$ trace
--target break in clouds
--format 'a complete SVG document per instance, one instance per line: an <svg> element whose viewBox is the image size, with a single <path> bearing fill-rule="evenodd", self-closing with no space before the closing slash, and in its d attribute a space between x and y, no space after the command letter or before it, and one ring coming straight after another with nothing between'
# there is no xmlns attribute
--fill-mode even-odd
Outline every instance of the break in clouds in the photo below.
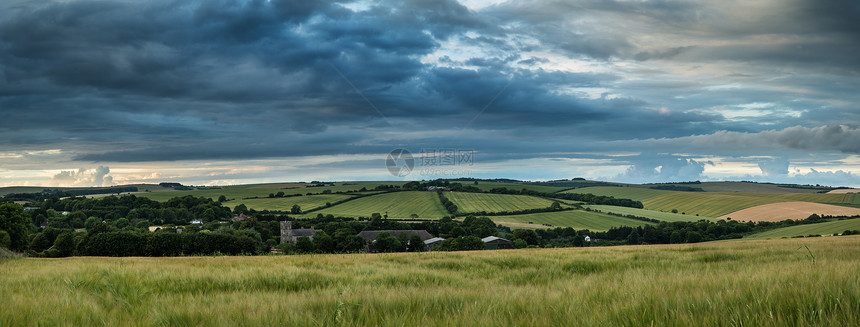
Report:
<svg viewBox="0 0 860 327"><path fill-rule="evenodd" d="M172 180L201 183L302 179L307 176L326 176L323 166L340 179L389 178L384 168L385 154L394 149L451 148L476 150L474 176L543 179L582 177L644 182L741 178L766 181L858 185L860 74L860 5L855 1L548 1L161 1L12 1L0 3L0 170L0 184L107 185L113 182L142 180L161 171ZM266 161L269 170L247 169L248 161ZM105 168L135 166L147 171L133 173ZM546 169L534 172L534 161L546 162Z"/></svg>

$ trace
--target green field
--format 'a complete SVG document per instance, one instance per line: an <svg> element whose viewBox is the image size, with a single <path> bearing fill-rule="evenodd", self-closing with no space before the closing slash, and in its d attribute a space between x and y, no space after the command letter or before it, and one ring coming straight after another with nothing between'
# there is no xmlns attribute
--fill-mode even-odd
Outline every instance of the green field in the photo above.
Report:
<svg viewBox="0 0 860 327"><path fill-rule="evenodd" d="M680 186L686 186L698 188L702 188L706 192L730 192L753 193L816 193L821 190L812 189L779 187L780 186L774 184L742 182L704 182L700 184L674 184Z"/></svg>
<svg viewBox="0 0 860 327"><path fill-rule="evenodd" d="M533 249L471 252L229 257L127 258L79 257L56 259L13 259L0 262L0 326L90 325L129 326L589 326L860 326L860 236L823 238L725 242L705 244L634 246L595 248ZM811 259L801 246L807 246L816 259Z"/></svg>
<svg viewBox="0 0 860 327"><path fill-rule="evenodd" d="M651 210L669 212L673 209L677 209L679 213L684 212L688 215L698 215L708 217L717 217L754 206L771 203L794 201L800 201L833 204L857 204L860 200L859 194L787 194L765 193L728 193L696 192L674 192L651 198L643 201L645 208Z"/></svg>
<svg viewBox="0 0 860 327"><path fill-rule="evenodd" d="M332 207L309 213L309 216L324 215L331 214L338 217L370 217L373 213L388 214L390 218L409 218L411 214L416 214L421 218L440 218L449 214L442 205L438 196L435 192L419 191L408 191L402 192L387 193L369 196L349 201Z"/></svg>
<svg viewBox="0 0 860 327"><path fill-rule="evenodd" d="M860 198L857 194L804 194L800 193L790 194L764 193L730 193L676 192L658 196L644 201L645 209L669 212L674 208L689 215L696 215L708 217L717 217L740 210L763 204L793 201L801 201L834 204L857 204Z"/></svg>
<svg viewBox="0 0 860 327"><path fill-rule="evenodd" d="M578 230L583 229L587 229L595 231L605 231L612 227L627 226L643 226L651 223L641 221L608 215L580 210L572 210L568 211L548 212L521 215L499 216L489 216L495 222L507 222L537 224L548 224L554 227L571 227Z"/></svg>
<svg viewBox="0 0 860 327"><path fill-rule="evenodd" d="M279 198L265 198L255 199L235 200L224 202L224 206L233 207L243 202L249 209L262 210L269 210L290 211L293 205L299 205L302 210L306 210L323 207L328 203L332 203L353 197L352 195L334 194L325 194L321 195L301 196Z"/></svg>
<svg viewBox="0 0 860 327"><path fill-rule="evenodd" d="M540 192L549 193L554 193L568 188L562 187L535 185L513 183L491 182L484 181L480 181L476 186L471 182L459 182L464 185L473 186L477 187L485 191L488 191L494 188L505 188L518 191L524 189Z"/></svg>
<svg viewBox="0 0 860 327"><path fill-rule="evenodd" d="M220 189L200 190L178 191L173 190L160 192L143 192L135 193L135 195L149 198L158 201L166 201L174 197L189 195L197 197L202 197L216 199L221 195L225 195L228 199L240 201L232 203L238 204L246 198L251 198L255 197L264 198L272 193L283 192L286 194L303 194L312 193L317 194L327 190L334 192L347 192L360 190L363 186L371 190L384 182L377 182L375 183L365 183L353 185L340 185L343 183L338 183L334 186L314 187L299 187L295 184L262 184L235 186L225 187ZM386 185L399 185L404 184L401 182L385 182Z"/></svg>
<svg viewBox="0 0 860 327"><path fill-rule="evenodd" d="M853 218L855 219L840 220L822 223L795 226L780 228L752 235L746 236L745 239L766 239L813 235L825 235L840 234L847 230L860 230L860 218Z"/></svg>
<svg viewBox="0 0 860 327"><path fill-rule="evenodd" d="M624 215L631 215L671 222L678 221L698 221L703 219L712 221L716 221L716 219L707 217L703 217L692 215L684 215L679 213L677 214L669 212L663 212L644 209L633 208L603 205L586 205L585 207L591 208L606 213L614 213Z"/></svg>
<svg viewBox="0 0 860 327"><path fill-rule="evenodd" d="M612 196L616 198L622 198L631 199L639 201L643 201L661 195L675 193L671 191L647 189L648 188L630 187L621 187L600 186L596 187L591 187L579 188L565 191L562 193L577 193L586 194L588 193L603 196Z"/></svg>
<svg viewBox="0 0 860 327"><path fill-rule="evenodd" d="M514 211L530 209L548 208L553 202L547 199L530 196L499 194L477 193L449 192L445 192L444 195L457 206L459 213L486 212L500 212L505 211L509 212Z"/></svg>

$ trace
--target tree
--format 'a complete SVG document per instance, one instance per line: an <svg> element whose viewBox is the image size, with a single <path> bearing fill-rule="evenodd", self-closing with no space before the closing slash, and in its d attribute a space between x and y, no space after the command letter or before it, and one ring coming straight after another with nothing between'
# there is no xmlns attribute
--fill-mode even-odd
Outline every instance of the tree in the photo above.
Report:
<svg viewBox="0 0 860 327"><path fill-rule="evenodd" d="M479 238L475 236L465 236L454 239L451 243L451 250L458 251L481 250L485 249L486 247L485 243Z"/></svg>
<svg viewBox="0 0 860 327"><path fill-rule="evenodd" d="M378 234L374 244L375 249L379 252L395 252L400 250L403 244L395 237L386 232L383 232Z"/></svg>
<svg viewBox="0 0 860 327"><path fill-rule="evenodd" d="M325 253L332 253L336 251L336 243L332 237L328 235L325 231L320 230L315 233L312 241L317 251Z"/></svg>
<svg viewBox="0 0 860 327"><path fill-rule="evenodd" d="M60 257L66 257L72 255L75 249L75 242L73 236L73 232L69 230L63 232L58 235L54 242L53 249L55 252L55 256Z"/></svg>
<svg viewBox="0 0 860 327"><path fill-rule="evenodd" d="M222 203L227 201L227 199L225 195L220 195L218 199L219 200L217 201Z"/></svg>
<svg viewBox="0 0 860 327"><path fill-rule="evenodd" d="M415 234L413 234L409 239L407 247L407 251L412 252L420 252L424 250L424 244L419 235Z"/></svg>
<svg viewBox="0 0 860 327"><path fill-rule="evenodd" d="M695 243L700 242L702 241L702 237L700 233L694 231L690 231L686 233L686 242L689 243Z"/></svg>
<svg viewBox="0 0 860 327"><path fill-rule="evenodd" d="M7 248L9 247L11 242L11 238L8 232L0 230L0 248Z"/></svg>
<svg viewBox="0 0 860 327"><path fill-rule="evenodd" d="M122 229L130 225L130 223L128 219L126 218L119 218L121 219L117 219L114 224L116 228Z"/></svg>
<svg viewBox="0 0 860 327"><path fill-rule="evenodd" d="M210 222L216 220L216 215L214 209L210 207L211 208L208 208L202 213L200 218L205 222Z"/></svg>
<svg viewBox="0 0 860 327"><path fill-rule="evenodd" d="M293 214L301 214L302 212L301 208L298 204L294 204L291 209L290 212Z"/></svg>
<svg viewBox="0 0 860 327"><path fill-rule="evenodd" d="M674 230L670 235L669 242L673 244L683 243L684 241L684 234L682 231Z"/></svg>
<svg viewBox="0 0 860 327"><path fill-rule="evenodd" d="M641 243L640 238L640 236L637 230L638 229L633 229L633 231L629 234L627 238L627 242L628 244L637 245Z"/></svg>
<svg viewBox="0 0 860 327"><path fill-rule="evenodd" d="M135 226L135 228L142 229L146 229L150 226L150 222L146 220L140 220Z"/></svg>
<svg viewBox="0 0 860 327"><path fill-rule="evenodd" d="M559 202L558 201L554 201L550 206L550 210L555 210L553 211L560 210L561 210L561 206Z"/></svg>
<svg viewBox="0 0 860 327"><path fill-rule="evenodd" d="M314 251L314 245L311 240L307 237L306 236L302 236L297 239L295 247L297 251L304 253L309 253Z"/></svg>
<svg viewBox="0 0 860 327"><path fill-rule="evenodd" d="M235 214L241 214L247 212L248 210L247 206L244 204L240 204L236 206L235 205L233 212Z"/></svg>
<svg viewBox="0 0 860 327"><path fill-rule="evenodd" d="M525 241L529 245L538 245L539 243L537 233L533 230L518 229L514 231L514 239L521 239Z"/></svg>
<svg viewBox="0 0 860 327"><path fill-rule="evenodd" d="M88 229L92 228L92 226L101 221L96 217L90 216L92 217L87 218L84 224L84 226L87 230Z"/></svg>
<svg viewBox="0 0 860 327"><path fill-rule="evenodd" d="M50 239L49 230L46 229L45 231L36 234L33 238L30 244L30 250L34 252L42 252L49 248L51 245L52 240Z"/></svg>
<svg viewBox="0 0 860 327"><path fill-rule="evenodd" d="M8 247L10 250L22 252L27 250L28 244L28 228L30 224L29 218L21 205L10 203L2 203L0 206L0 231L5 231L9 236L9 245Z"/></svg>
<svg viewBox="0 0 860 327"><path fill-rule="evenodd" d="M517 239L513 241L515 249L516 248L525 248L528 246L527 242L522 239Z"/></svg>

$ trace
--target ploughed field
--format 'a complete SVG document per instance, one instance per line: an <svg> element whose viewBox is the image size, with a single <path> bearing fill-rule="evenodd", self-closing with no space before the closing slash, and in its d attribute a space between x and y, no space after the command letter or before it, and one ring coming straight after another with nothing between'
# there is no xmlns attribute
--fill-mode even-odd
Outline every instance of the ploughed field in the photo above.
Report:
<svg viewBox="0 0 860 327"><path fill-rule="evenodd" d="M343 326L651 326L860 326L860 235L825 238L721 242L703 244L422 253L230 257L122 258L78 257L58 259L8 259L0 262L0 326L54 325L150 326L154 325Z"/></svg>
<svg viewBox="0 0 860 327"><path fill-rule="evenodd" d="M738 211L718 217L721 219L732 219L746 221L780 221L788 219L804 219L813 214L832 216L860 216L860 208L824 204L807 202L781 202L756 206Z"/></svg>

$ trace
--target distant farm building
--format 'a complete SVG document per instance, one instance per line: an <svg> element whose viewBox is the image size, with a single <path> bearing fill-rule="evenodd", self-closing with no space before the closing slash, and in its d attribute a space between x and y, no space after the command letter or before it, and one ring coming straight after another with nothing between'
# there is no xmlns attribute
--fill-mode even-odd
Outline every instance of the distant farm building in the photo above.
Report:
<svg viewBox="0 0 860 327"><path fill-rule="evenodd" d="M490 250L505 249L515 249L512 241L494 236L489 236L482 239L483 242L485 243L486 249Z"/></svg>
<svg viewBox="0 0 860 327"><path fill-rule="evenodd" d="M450 188L446 187L436 186L428 186L427 189L429 191L450 191Z"/></svg>
<svg viewBox="0 0 860 327"><path fill-rule="evenodd" d="M585 242L591 242L591 240L590 236L585 236L584 239Z"/></svg>
<svg viewBox="0 0 860 327"><path fill-rule="evenodd" d="M234 222L247 220L249 218L243 213L240 214L235 216L230 220Z"/></svg>
<svg viewBox="0 0 860 327"><path fill-rule="evenodd" d="M280 221L281 233L281 243L286 243L295 244L299 237L308 237L311 241L316 233L316 230L312 228L310 229L293 229L291 225L292 221Z"/></svg>
<svg viewBox="0 0 860 327"><path fill-rule="evenodd" d="M424 239L425 250L428 251L432 250L432 248L441 244L445 239L440 237L435 237L425 240Z"/></svg>
<svg viewBox="0 0 860 327"><path fill-rule="evenodd" d="M192 224L203 224L203 223L202 219L194 219L189 222Z"/></svg>

